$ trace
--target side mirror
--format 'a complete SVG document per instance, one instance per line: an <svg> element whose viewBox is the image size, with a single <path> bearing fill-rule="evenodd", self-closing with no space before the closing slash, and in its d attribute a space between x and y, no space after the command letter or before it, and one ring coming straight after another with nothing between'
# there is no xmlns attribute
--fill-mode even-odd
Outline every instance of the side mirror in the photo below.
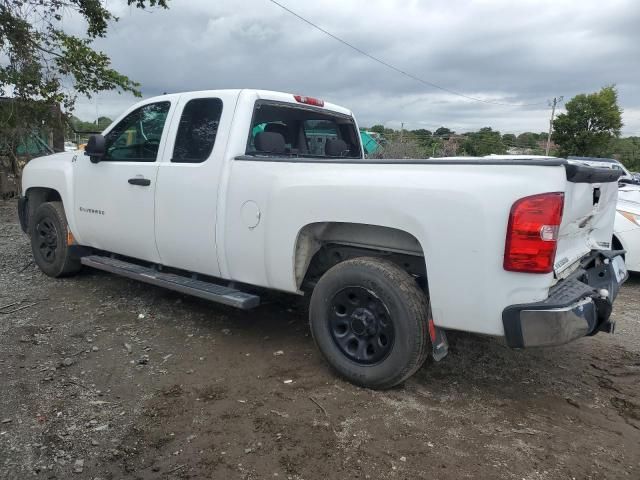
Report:
<svg viewBox="0 0 640 480"><path fill-rule="evenodd" d="M105 143L105 139L103 135L98 134L90 136L85 149L85 155L89 156L92 163L98 163L104 156L106 152Z"/></svg>

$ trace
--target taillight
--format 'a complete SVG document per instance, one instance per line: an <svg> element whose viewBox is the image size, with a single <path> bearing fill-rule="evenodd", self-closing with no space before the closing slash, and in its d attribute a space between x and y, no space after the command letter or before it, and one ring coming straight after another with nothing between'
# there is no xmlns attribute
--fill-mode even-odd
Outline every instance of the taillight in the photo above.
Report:
<svg viewBox="0 0 640 480"><path fill-rule="evenodd" d="M509 271L535 273L552 273L555 260L559 228L562 217L564 202L564 194L560 192L554 192L525 197L515 202L511 209L507 232L504 259L504 269Z"/></svg>
<svg viewBox="0 0 640 480"><path fill-rule="evenodd" d="M324 105L324 101L320 99L304 96L298 95L294 95L294 97L297 102L305 104L314 106L323 107Z"/></svg>

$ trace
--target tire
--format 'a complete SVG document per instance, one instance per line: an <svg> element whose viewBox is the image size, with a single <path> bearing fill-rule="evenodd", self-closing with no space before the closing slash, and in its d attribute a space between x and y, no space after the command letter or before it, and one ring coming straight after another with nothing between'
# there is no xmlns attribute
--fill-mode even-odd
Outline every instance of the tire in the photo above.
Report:
<svg viewBox="0 0 640 480"><path fill-rule="evenodd" d="M46 202L38 206L31 220L30 230L31 234L31 244L34 260L40 269L47 275L53 277L60 277L72 275L81 269L80 259L72 256L67 241L68 227L63 207L61 202Z"/></svg>
<svg viewBox="0 0 640 480"><path fill-rule="evenodd" d="M357 385L374 389L388 389L402 383L420 368L428 356L429 339L428 330L428 298L410 275L392 262L375 258L362 257L342 262L330 269L321 277L312 294L310 306L310 324L312 335L319 349L329 364L344 378Z"/></svg>

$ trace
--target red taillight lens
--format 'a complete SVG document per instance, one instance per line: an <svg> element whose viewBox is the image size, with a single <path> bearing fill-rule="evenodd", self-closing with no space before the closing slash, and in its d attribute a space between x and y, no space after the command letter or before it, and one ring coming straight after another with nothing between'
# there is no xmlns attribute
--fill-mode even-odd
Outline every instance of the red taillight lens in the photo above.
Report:
<svg viewBox="0 0 640 480"><path fill-rule="evenodd" d="M504 259L504 269L509 271L535 273L552 273L555 260L559 227L561 222L564 203L564 194L560 192L535 195L523 198L513 204L510 214L507 232Z"/></svg>
<svg viewBox="0 0 640 480"><path fill-rule="evenodd" d="M324 105L324 101L320 99L304 96L298 95L294 95L295 100L300 103L306 104L314 106L323 107Z"/></svg>

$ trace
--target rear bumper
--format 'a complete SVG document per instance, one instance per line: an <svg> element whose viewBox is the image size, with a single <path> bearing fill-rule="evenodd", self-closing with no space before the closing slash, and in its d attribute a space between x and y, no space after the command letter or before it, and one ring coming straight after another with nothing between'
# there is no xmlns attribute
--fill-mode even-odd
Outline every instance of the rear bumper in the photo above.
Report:
<svg viewBox="0 0 640 480"><path fill-rule="evenodd" d="M613 302L618 293L621 284L629 277L625 271L619 281L620 272L616 273L617 263L612 260L625 252L621 251L596 251L582 259L580 268L570 276L560 282L550 289L549 298L541 302L508 306L503 312L503 321L506 343L513 348L560 345L587 335L592 335L600 331L613 332L614 324L609 320Z"/></svg>
<svg viewBox="0 0 640 480"><path fill-rule="evenodd" d="M20 196L18 200L18 215L21 228L23 232L27 233L28 227L28 198L25 196Z"/></svg>

